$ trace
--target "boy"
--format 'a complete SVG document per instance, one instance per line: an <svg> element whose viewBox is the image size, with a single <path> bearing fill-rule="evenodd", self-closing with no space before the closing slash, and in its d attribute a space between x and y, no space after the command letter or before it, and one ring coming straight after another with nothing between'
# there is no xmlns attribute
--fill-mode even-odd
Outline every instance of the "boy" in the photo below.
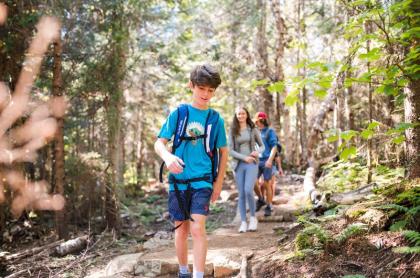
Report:
<svg viewBox="0 0 420 278"><path fill-rule="evenodd" d="M210 65L201 65L194 68L190 75L188 86L192 92L192 103L187 105L188 113L188 120L186 124L185 137L181 137L181 141L174 154L167 150L166 145L176 133L179 113L179 108L171 112L161 129L155 144L155 151L164 161L170 172L169 179L170 187L168 205L171 218L175 223L175 247L179 265L179 272L178 277L191 277L188 267L188 234L190 231L193 241L193 278L203 277L207 251L207 240L205 226L206 217L209 211L209 203L217 200L220 194L226 169L228 151L223 119L218 117L217 123L211 126L215 135L214 143L219 152L218 173L215 177L213 170L214 162L206 150L207 141L204 137L209 136L209 127L207 123L209 113L217 113L209 108L209 103L221 81L219 73Z"/></svg>

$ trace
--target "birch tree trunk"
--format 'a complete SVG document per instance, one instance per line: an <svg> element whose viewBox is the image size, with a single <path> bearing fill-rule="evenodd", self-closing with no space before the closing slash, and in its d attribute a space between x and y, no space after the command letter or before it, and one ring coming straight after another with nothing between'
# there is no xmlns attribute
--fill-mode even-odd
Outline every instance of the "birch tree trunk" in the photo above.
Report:
<svg viewBox="0 0 420 278"><path fill-rule="evenodd" d="M64 119L60 117L61 118L57 118L57 130L55 135L54 150L54 159L53 163L54 167L54 192L63 196L65 196L64 191L65 178L64 161ZM59 97L63 96L62 77L62 42L60 36L54 44L54 53L53 76L53 87L52 92L54 97ZM63 209L55 212L55 219L56 231L60 239L68 238L68 234L66 214L66 205Z"/></svg>

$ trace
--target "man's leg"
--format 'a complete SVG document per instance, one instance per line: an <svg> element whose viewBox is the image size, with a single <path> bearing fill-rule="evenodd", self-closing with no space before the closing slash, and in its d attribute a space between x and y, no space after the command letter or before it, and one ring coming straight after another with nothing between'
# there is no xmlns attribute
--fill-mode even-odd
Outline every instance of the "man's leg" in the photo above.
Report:
<svg viewBox="0 0 420 278"><path fill-rule="evenodd" d="M178 227L175 231L175 243L176 253L178 260L178 262L180 266L188 266L188 238L190 223L190 221L175 221L175 227L182 223L182 225Z"/></svg>
<svg viewBox="0 0 420 278"><path fill-rule="evenodd" d="M266 216L270 216L271 215L272 203L273 195L272 188L270 182L272 175L272 168L264 168L263 177L264 175L264 186L266 193L267 198L266 200L267 204L264 215Z"/></svg>
<svg viewBox="0 0 420 278"><path fill-rule="evenodd" d="M258 199L256 202L256 211L259 211L263 205L264 206L266 204L264 200L264 196L262 192L261 191L260 181L259 181L261 176L263 173L264 166L260 162L258 166L258 171L257 180L254 187L254 191L258 197Z"/></svg>
<svg viewBox="0 0 420 278"><path fill-rule="evenodd" d="M207 216L198 214L193 214L191 215L194 220L191 224L191 233L193 241L193 253L194 261L193 266L194 272L200 272L204 273L205 265L207 250L207 238L205 225Z"/></svg>

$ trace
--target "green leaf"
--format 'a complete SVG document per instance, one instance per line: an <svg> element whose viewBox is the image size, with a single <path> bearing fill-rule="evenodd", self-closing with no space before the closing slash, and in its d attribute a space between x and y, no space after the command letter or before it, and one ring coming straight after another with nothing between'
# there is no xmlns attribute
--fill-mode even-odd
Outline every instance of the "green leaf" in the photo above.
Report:
<svg viewBox="0 0 420 278"><path fill-rule="evenodd" d="M368 139L372 137L374 133L372 130L366 129L362 131L361 134L362 138L367 140Z"/></svg>
<svg viewBox="0 0 420 278"><path fill-rule="evenodd" d="M370 123L369 124L367 128L370 130L373 130L374 129L380 125L380 123L376 121L374 121Z"/></svg>
<svg viewBox="0 0 420 278"><path fill-rule="evenodd" d="M279 92L283 92L285 88L284 82L283 81L279 81L277 82L272 84L267 88L270 93Z"/></svg>
<svg viewBox="0 0 420 278"><path fill-rule="evenodd" d="M314 92L314 96L315 96L320 99L324 99L328 94L329 93L325 90L317 90Z"/></svg>
<svg viewBox="0 0 420 278"><path fill-rule="evenodd" d="M362 74L358 79L359 82L370 82L371 80L371 74L370 72L366 72Z"/></svg>
<svg viewBox="0 0 420 278"><path fill-rule="evenodd" d="M391 225L389 229L390 231L395 232L400 231L404 229L408 223L406 220L400 220L402 221L398 221Z"/></svg>
<svg viewBox="0 0 420 278"><path fill-rule="evenodd" d="M323 88L325 89L329 89L331 87L332 77L330 76L324 76L326 77L322 77L318 82L318 85Z"/></svg>
<svg viewBox="0 0 420 278"><path fill-rule="evenodd" d="M357 150L355 146L350 146L352 147L346 148L341 152L340 157L341 160L347 160L352 157L356 156Z"/></svg>
<svg viewBox="0 0 420 278"><path fill-rule="evenodd" d="M299 99L298 94L299 96L299 91L297 90L293 90L295 91L291 91L286 97L285 100L285 104L288 106L293 106Z"/></svg>
<svg viewBox="0 0 420 278"><path fill-rule="evenodd" d="M344 81L344 87L347 88L351 87L353 83L353 79L349 78L346 78Z"/></svg>
<svg viewBox="0 0 420 278"><path fill-rule="evenodd" d="M340 136L342 136L340 137L346 141L349 141L350 140L355 136L359 133L358 132L353 130L348 130L343 132L342 132Z"/></svg>
<svg viewBox="0 0 420 278"><path fill-rule="evenodd" d="M414 27L405 32L401 34L401 38L404 39L419 39L420 37L420 27Z"/></svg>
<svg viewBox="0 0 420 278"><path fill-rule="evenodd" d="M398 145L404 142L405 140L405 136L403 135L401 135L397 137L392 140L392 144L393 143Z"/></svg>
<svg viewBox="0 0 420 278"><path fill-rule="evenodd" d="M266 79L261 79L263 80L256 80L252 81L251 86L251 87L254 91L257 87L265 85L270 81Z"/></svg>
<svg viewBox="0 0 420 278"><path fill-rule="evenodd" d="M359 58L367 61L372 62L377 60L382 56L381 49L379 48L373 48L373 49L366 53L362 54L359 55Z"/></svg>
<svg viewBox="0 0 420 278"><path fill-rule="evenodd" d="M338 135L332 135L328 137L327 138L327 142L331 143L336 141L340 138L339 137Z"/></svg>

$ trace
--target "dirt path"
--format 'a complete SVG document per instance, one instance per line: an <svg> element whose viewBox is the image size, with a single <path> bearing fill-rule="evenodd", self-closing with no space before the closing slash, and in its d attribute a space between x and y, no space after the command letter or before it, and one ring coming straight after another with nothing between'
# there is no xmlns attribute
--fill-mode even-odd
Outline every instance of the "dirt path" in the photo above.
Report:
<svg viewBox="0 0 420 278"><path fill-rule="evenodd" d="M275 197L275 203L273 216L269 218L270 222L265 222L266 218L263 215L263 209L257 213L257 217L260 221L256 232L238 233L238 214L231 224L227 224L208 234L208 253L206 263L206 277L230 277L246 272L246 261L251 257L262 257L276 250L278 237L273 228L280 227L283 229L287 229L295 223L290 221L286 222L278 222L282 220L289 220L290 216L290 210L295 208L295 199L297 192L302 192L302 187L301 180L290 177L280 179L276 186L277 193ZM106 268L99 271L91 271L89 278L110 277L133 277L129 275L148 277L174 277L178 268L177 260L173 246L173 239L169 236L163 234L153 240L152 244L146 243L145 249L138 253L122 255L115 258L108 264ZM192 242L189 238L189 262L193 262L192 253ZM224 193L228 196L237 190L230 188ZM236 205L236 200L231 201L225 200L225 202L230 202L231 206ZM288 214L289 217L279 219L279 215ZM123 271L129 276L121 276Z"/></svg>

